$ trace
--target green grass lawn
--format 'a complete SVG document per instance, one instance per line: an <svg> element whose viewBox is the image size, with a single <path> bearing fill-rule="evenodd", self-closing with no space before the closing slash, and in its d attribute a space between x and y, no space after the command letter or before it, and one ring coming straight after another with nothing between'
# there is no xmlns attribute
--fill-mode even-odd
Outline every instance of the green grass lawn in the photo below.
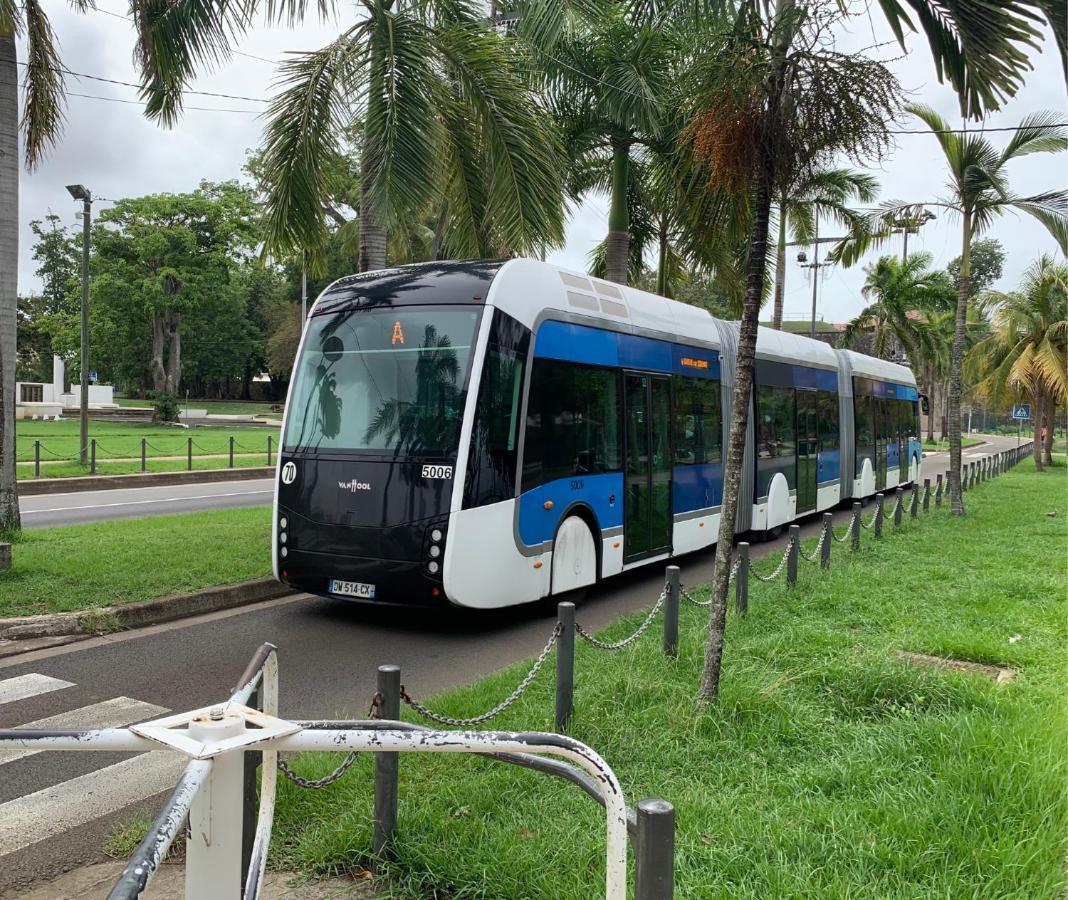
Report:
<svg viewBox="0 0 1068 900"><path fill-rule="evenodd" d="M1065 684L1066 485L1065 469L1038 475L1027 462L966 494L969 516L954 520L944 506L875 542L868 530L858 555L835 543L830 574L804 562L797 588L751 582L750 615L729 620L721 697L711 708L699 713L692 702L701 664L707 612L683 605L679 660L664 660L657 625L636 645L616 655L578 645L576 711L571 733L603 754L620 778L630 804L647 795L668 798L677 808L677 890L679 898L1050 898L1064 895L1068 825ZM386 868L381 889L391 896L490 898L593 898L603 893L603 811L575 787L503 765L463 756L403 755L396 864ZM304 791L282 781L272 856L274 866L326 870L366 865L371 839L371 758L364 757L343 781L323 791ZM476 715L506 696L529 666L528 662L432 702L452 715ZM485 728L552 730L552 664L518 704ZM981 676L914 666L897 658L902 650L1010 666L1020 674L1013 683L997 685ZM303 775L323 775L340 759L312 754L295 762ZM605 636L618 639L634 629L641 615L617 623ZM367 669L390 659L361 659Z"/></svg>
<svg viewBox="0 0 1068 900"><path fill-rule="evenodd" d="M24 531L15 538L12 568L0 573L0 617L89 609L147 599L270 575L270 509L261 507L111 521Z"/></svg>
<svg viewBox="0 0 1068 900"><path fill-rule="evenodd" d="M179 405L183 407L187 406L193 409L206 409L211 415L253 415L277 418L281 417L280 408L285 405L280 403L253 401L226 401L190 399L187 404L184 398L179 398ZM152 408L152 401L147 399L127 398L115 398L115 402L119 407L134 408ZM278 406L279 410L272 408Z"/></svg>
<svg viewBox="0 0 1068 900"><path fill-rule="evenodd" d="M279 428L267 426L206 426L187 429L166 425L90 421L90 438L97 441L98 474L116 474L140 471L141 438L147 441L147 471L167 471L185 468L189 438L193 441L194 468L220 468L228 466L229 441L231 436L235 439L235 465L264 465L268 435L272 441L272 460L278 446ZM20 478L32 478L34 469L35 442L41 441L41 477L61 477L90 474L88 468L77 463L80 441L78 420L46 421L19 420L16 424L18 474ZM107 464L109 459L134 461ZM159 457L181 457L178 461Z"/></svg>
<svg viewBox="0 0 1068 900"><path fill-rule="evenodd" d="M949 449L949 441L945 438L941 438L932 443L924 439L922 443L923 449L928 452L936 452ZM976 446L985 443L984 439L962 436L962 448Z"/></svg>

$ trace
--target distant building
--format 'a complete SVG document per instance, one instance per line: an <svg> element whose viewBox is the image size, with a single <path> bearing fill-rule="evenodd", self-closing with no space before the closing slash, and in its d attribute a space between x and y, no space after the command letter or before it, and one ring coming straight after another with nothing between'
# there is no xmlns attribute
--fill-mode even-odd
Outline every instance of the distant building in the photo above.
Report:
<svg viewBox="0 0 1068 900"><path fill-rule="evenodd" d="M60 417L64 412L80 410L80 385L73 385L70 390L66 390L65 364L59 356L53 356L53 383L16 382L15 419L50 419ZM89 384L88 389L88 404L91 409L113 409L118 407L114 402L112 385Z"/></svg>

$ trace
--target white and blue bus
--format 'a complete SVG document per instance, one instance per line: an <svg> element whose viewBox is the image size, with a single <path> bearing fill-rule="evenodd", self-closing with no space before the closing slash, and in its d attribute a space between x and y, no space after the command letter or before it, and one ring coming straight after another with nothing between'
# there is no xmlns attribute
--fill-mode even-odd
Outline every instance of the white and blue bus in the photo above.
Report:
<svg viewBox="0 0 1068 900"><path fill-rule="evenodd" d="M316 300L303 336L287 401L275 490L273 558L276 577L303 592L379 603L490 608L522 604L583 588L624 571L708 547L717 539L738 327L701 309L529 259L428 263L341 278ZM920 463L918 392L910 369L785 332L760 329L737 531L775 532L796 519L915 480Z"/></svg>

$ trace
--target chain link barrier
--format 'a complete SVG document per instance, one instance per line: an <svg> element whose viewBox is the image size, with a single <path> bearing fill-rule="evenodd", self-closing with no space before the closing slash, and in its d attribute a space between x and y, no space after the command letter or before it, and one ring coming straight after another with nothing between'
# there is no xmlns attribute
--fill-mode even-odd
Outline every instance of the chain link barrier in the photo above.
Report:
<svg viewBox="0 0 1068 900"><path fill-rule="evenodd" d="M550 637L529 671L512 693L499 704L481 715L468 718L460 718L450 717L433 711L410 696L402 684L400 688L400 697L402 701L425 718L451 727L465 727L482 723L495 717L515 703L525 692L543 666L551 651L559 639L561 630L558 622L554 627Z"/></svg>
<svg viewBox="0 0 1068 900"><path fill-rule="evenodd" d="M814 563L819 562L821 553L825 543L828 529L822 528L819 540L810 557L804 550L803 547L799 542L798 547L799 555L805 560Z"/></svg>
<svg viewBox="0 0 1068 900"><path fill-rule="evenodd" d="M336 769L319 779L308 779L299 775L290 768L279 753L277 764L278 770L286 779L300 787L311 790L318 790L329 786L339 780L351 767L355 763L358 756L357 751L350 751ZM380 718L379 713L381 694L377 691L372 697L369 709L368 718L375 719Z"/></svg>
<svg viewBox="0 0 1068 900"><path fill-rule="evenodd" d="M873 511L870 521L865 523L862 516L860 522L862 528L870 530L874 527L875 522L878 515L878 507L876 507L875 511Z"/></svg>
<svg viewBox="0 0 1068 900"><path fill-rule="evenodd" d="M687 602L694 606L705 608L710 607L712 601L711 596L706 600L699 600L683 589L680 584L680 597ZM735 582L740 566L740 557L735 556L728 579L728 588Z"/></svg>
<svg viewBox="0 0 1068 900"><path fill-rule="evenodd" d="M606 642L600 640L587 631L576 621L575 625L577 634L585 641L603 650L615 651L620 650L634 642L642 636L659 613L666 599L666 589L661 594L645 619L633 634L628 637L617 642Z"/></svg>
<svg viewBox="0 0 1068 900"><path fill-rule="evenodd" d="M838 543L845 543L850 540L854 526L859 517L859 513L853 513L847 526L845 533L840 537L831 528L831 535L834 541Z"/></svg>
<svg viewBox="0 0 1068 900"><path fill-rule="evenodd" d="M793 543L792 536L787 542L786 547L778 565L770 575L765 576L756 571L751 561L749 567L750 573L760 581L767 583L774 581L782 572L786 565Z"/></svg>

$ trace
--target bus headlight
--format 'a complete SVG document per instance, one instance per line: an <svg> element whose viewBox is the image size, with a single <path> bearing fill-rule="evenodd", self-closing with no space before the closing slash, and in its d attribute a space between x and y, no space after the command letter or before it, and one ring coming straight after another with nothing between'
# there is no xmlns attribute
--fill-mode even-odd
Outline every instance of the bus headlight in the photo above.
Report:
<svg viewBox="0 0 1068 900"><path fill-rule="evenodd" d="M438 543L442 540L443 534L440 528L434 528L430 533L430 538L432 542Z"/></svg>
<svg viewBox="0 0 1068 900"><path fill-rule="evenodd" d="M440 568L439 563L433 560L428 563L428 571L432 574L437 574Z"/></svg>
<svg viewBox="0 0 1068 900"><path fill-rule="evenodd" d="M441 553L441 549L436 543L429 548L429 554L432 559L439 557Z"/></svg>
<svg viewBox="0 0 1068 900"><path fill-rule="evenodd" d="M283 558L287 557L288 553L288 552L287 548L283 546L280 550L280 554L282 558Z"/></svg>
<svg viewBox="0 0 1068 900"><path fill-rule="evenodd" d="M279 521L279 528L283 530L287 528L288 523L286 517L282 517Z"/></svg>

